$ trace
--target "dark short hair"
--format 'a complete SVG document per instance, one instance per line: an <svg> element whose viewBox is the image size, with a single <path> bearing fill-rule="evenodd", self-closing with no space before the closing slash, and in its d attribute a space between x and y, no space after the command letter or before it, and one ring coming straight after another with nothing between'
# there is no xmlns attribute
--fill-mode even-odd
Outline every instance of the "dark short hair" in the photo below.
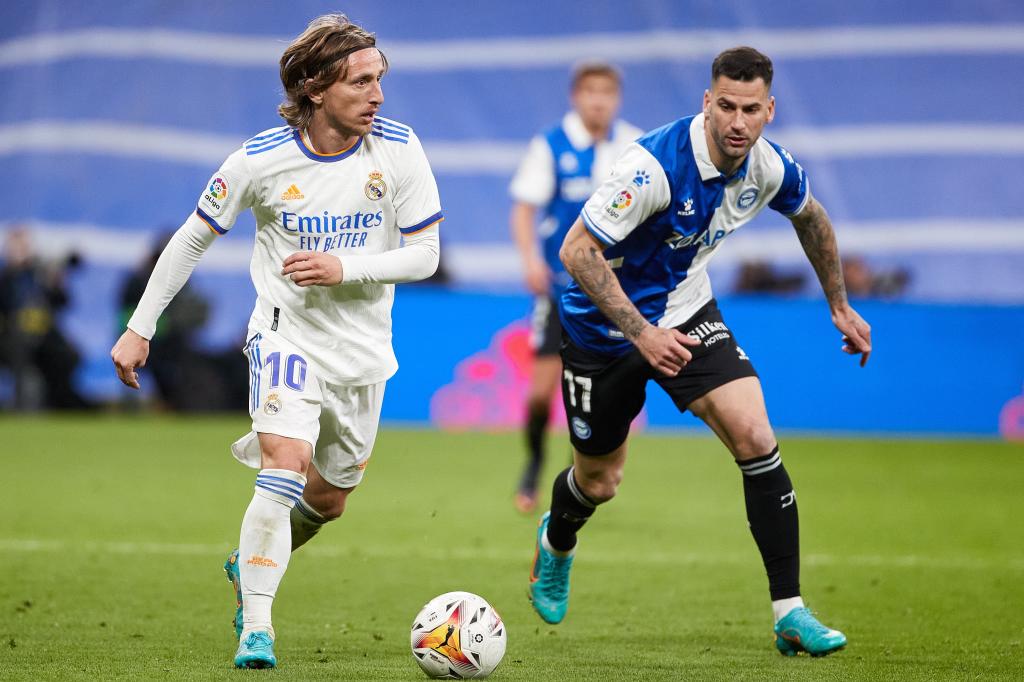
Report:
<svg viewBox="0 0 1024 682"><path fill-rule="evenodd" d="M583 79L590 76L602 76L607 77L613 80L620 89L622 85L622 75L620 70L614 65L608 62L601 60L591 59L578 62L572 66L570 81L570 90L574 91Z"/></svg>
<svg viewBox="0 0 1024 682"><path fill-rule="evenodd" d="M747 82L761 78L767 87L771 87L773 75L773 67L770 58L751 47L741 46L722 51L715 59L712 65L712 83L722 75L732 80Z"/></svg>

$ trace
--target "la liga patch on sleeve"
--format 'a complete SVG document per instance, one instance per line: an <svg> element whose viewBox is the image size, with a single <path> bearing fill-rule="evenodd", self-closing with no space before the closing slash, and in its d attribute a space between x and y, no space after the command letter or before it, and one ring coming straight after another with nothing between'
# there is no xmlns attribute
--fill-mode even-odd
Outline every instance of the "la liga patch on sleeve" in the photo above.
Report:
<svg viewBox="0 0 1024 682"><path fill-rule="evenodd" d="M603 209L603 213L614 221L618 221L628 212L635 202L635 190L628 187L624 187L617 192L605 205Z"/></svg>
<svg viewBox="0 0 1024 682"><path fill-rule="evenodd" d="M203 193L199 202L199 206L207 213L212 216L219 216L223 211L226 205L226 201L230 192L229 184L226 176L222 173L218 173L212 176Z"/></svg>

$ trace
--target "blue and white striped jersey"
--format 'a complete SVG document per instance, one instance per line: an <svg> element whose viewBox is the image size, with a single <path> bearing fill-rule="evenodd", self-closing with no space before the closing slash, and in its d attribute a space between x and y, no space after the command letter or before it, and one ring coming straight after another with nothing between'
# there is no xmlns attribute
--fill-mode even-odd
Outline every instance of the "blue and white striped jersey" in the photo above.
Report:
<svg viewBox="0 0 1024 682"><path fill-rule="evenodd" d="M565 236L579 215L586 201L610 173L613 163L629 143L641 136L643 131L622 120L613 121L608 139L596 140L590 135L578 113L573 110L564 116L561 122L533 139L510 185L510 194L515 200L539 207L542 218L537 227L540 251L552 273L551 296L556 299L571 279L560 260L558 253Z"/></svg>
<svg viewBox="0 0 1024 682"><path fill-rule="evenodd" d="M627 296L650 323L666 328L681 325L712 297L706 266L724 238L746 223L767 206L789 217L803 210L810 195L805 171L786 150L763 138L755 143L742 167L731 176L724 177L711 161L705 136L703 115L683 118L648 133L629 146L616 163L612 175L587 202L581 214L586 228L607 247L604 253ZM633 347L573 281L559 299L562 323L575 345L606 355L620 355Z"/></svg>

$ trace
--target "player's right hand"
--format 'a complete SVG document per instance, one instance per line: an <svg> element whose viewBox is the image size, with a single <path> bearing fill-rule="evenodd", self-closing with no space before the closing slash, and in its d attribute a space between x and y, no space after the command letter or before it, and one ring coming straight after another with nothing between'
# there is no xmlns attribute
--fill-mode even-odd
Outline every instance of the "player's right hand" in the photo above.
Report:
<svg viewBox="0 0 1024 682"><path fill-rule="evenodd" d="M530 292L539 296L546 295L549 293L552 274L547 264L540 257L536 257L528 260L525 264L525 270L524 274L526 283Z"/></svg>
<svg viewBox="0 0 1024 682"><path fill-rule="evenodd" d="M692 355L687 346L692 347L700 345L700 341L683 333L676 329L664 328L648 325L633 342L650 365L666 376L676 376L691 359Z"/></svg>
<svg viewBox="0 0 1024 682"><path fill-rule="evenodd" d="M118 378L127 386L136 389L140 387L136 369L145 366L151 343L146 339L129 328L119 339L111 350L111 356Z"/></svg>

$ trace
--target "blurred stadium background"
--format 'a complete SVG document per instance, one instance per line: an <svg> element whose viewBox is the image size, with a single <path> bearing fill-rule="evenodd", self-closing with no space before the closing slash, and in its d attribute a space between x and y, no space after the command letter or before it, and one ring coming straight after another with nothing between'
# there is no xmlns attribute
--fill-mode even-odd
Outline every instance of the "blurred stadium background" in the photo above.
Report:
<svg viewBox="0 0 1024 682"><path fill-rule="evenodd" d="M727 317L764 377L771 416L778 427L801 430L1022 436L1024 432L1024 221L1019 187L1024 169L1024 5L1007 0L954 3L925 2L767 3L701 1L446 3L194 2L72 3L38 0L0 7L0 194L0 221L7 263L20 233L63 283L68 302L42 303L42 319L7 309L8 323L55 324L80 356L69 389L90 403L108 405L126 400L106 355L125 319L126 281L193 208L204 182L227 155L251 134L279 124L277 61L285 44L316 14L340 9L376 33L393 67L385 82L385 115L415 127L431 159L447 220L442 225L444 282L398 288L394 334L401 369L388 388L386 422L501 429L518 425L525 379L525 319L530 307L508 232L508 181L529 138L567 110L567 71L577 59L603 56L625 71L623 117L646 130L698 110L714 53L728 46L751 43L775 59L778 116L766 135L790 148L809 172L813 190L834 218L843 252L861 275L857 306L875 328L876 353L864 371L843 358L816 283L786 220L767 213L730 240L712 266L712 280ZM253 223L250 215L201 262L173 344L196 347L178 366L194 368L171 406L191 411L244 402L223 373L246 380L239 348L254 294L247 273ZM645 419L652 426L694 425L653 390ZM14 408L17 361L0 368L0 406ZM778 286L749 284L751 273L765 273Z"/></svg>

